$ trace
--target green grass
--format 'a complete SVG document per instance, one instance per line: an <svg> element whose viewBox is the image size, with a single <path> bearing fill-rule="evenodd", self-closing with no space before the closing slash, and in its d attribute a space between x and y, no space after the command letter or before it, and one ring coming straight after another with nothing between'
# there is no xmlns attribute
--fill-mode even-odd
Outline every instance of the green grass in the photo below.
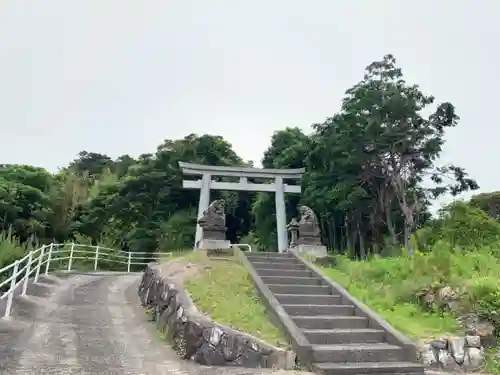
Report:
<svg viewBox="0 0 500 375"><path fill-rule="evenodd" d="M210 315L213 320L219 323L261 339L270 344L280 347L285 347L289 346L281 331L271 323L265 308L257 294L248 272L235 258L228 260L214 260L195 254L188 256L188 258L205 267L200 275L187 281L186 286L193 300L200 310Z"/></svg>
<svg viewBox="0 0 500 375"><path fill-rule="evenodd" d="M414 340L435 338L450 333L454 333L459 329L456 320L449 314L441 314L425 311L415 304L407 302L399 302L391 293L390 287L386 287L382 284L360 280L356 280L344 271L330 268L321 268L322 272L331 279L338 283L348 290L353 296L363 302L382 317L395 328L409 337Z"/></svg>
<svg viewBox="0 0 500 375"><path fill-rule="evenodd" d="M413 339L428 339L459 332L459 327L456 321L456 315L468 311L476 312L481 318L491 321L498 329L500 324L496 312L500 310L500 262L498 249L484 247L473 251L455 252L454 248L444 243L437 243L430 253L425 254L417 252L411 257L404 256L385 258L375 258L361 262L349 260L343 257L338 257L334 266L320 268L325 275L343 286L355 297L370 307L397 329ZM435 290L448 285L459 292L459 303L461 311L445 312L427 308L419 304L417 295L428 288Z"/></svg>

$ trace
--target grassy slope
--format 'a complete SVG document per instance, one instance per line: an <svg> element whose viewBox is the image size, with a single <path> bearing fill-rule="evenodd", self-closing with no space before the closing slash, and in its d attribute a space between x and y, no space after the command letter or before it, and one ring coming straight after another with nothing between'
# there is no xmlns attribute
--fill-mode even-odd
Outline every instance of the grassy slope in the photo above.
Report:
<svg viewBox="0 0 500 375"><path fill-rule="evenodd" d="M484 301L497 294L500 287L500 260L492 254L491 249L481 249L476 252L462 253L452 253L448 247L439 246L431 253L426 255L419 253L410 258L403 256L399 257L357 262L341 259L335 267L323 267L322 271L333 280L344 286L354 296L365 303L387 320L393 326L413 339L422 339L435 338L448 333L457 333L459 328L452 314L427 311L417 304L415 296L418 291L431 286L436 287L449 285L462 291L462 304L482 313L488 319L488 306L495 310L497 306L484 305ZM494 300L489 304L495 304Z"/></svg>
<svg viewBox="0 0 500 375"><path fill-rule="evenodd" d="M203 272L197 277L187 281L186 286L192 298L201 311L209 314L214 321L227 325L237 330L248 333L269 343L281 347L288 347L287 342L280 331L269 320L267 313L256 292L250 277L245 268L234 259L227 261L204 258L193 254L187 258L204 266Z"/></svg>
<svg viewBox="0 0 500 375"><path fill-rule="evenodd" d="M329 268L322 268L325 275L343 286L356 298L364 303L376 312L395 328L406 335L410 338L415 340L436 337L457 331L457 325L454 319L449 315L441 315L434 313L425 312L414 304L396 301L390 294L390 288L379 283L371 283L365 280L355 280L344 270L340 270Z"/></svg>

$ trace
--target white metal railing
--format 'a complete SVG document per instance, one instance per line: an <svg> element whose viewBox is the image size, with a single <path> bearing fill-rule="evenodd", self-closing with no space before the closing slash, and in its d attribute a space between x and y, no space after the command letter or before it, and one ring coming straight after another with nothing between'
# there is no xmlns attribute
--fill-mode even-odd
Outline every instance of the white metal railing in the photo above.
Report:
<svg viewBox="0 0 500 375"><path fill-rule="evenodd" d="M231 244L232 249L234 247L246 247L248 250L248 252L252 252L252 248L251 245L247 244Z"/></svg>
<svg viewBox="0 0 500 375"><path fill-rule="evenodd" d="M105 247L70 243L72 244L56 244L52 243L31 251L22 258L0 269L0 300L6 300L4 318L10 316L15 292L21 287L21 295L26 295L28 287L28 280L34 275L33 282L37 284L40 274L48 275L50 270L57 271L65 270L70 271L74 268L75 261L80 261L78 265L83 267L86 271L96 271L100 268L105 269L115 268L119 265L130 273L133 266L141 266L146 265L156 259L173 254L157 252L152 253L140 252L129 252ZM8 287L7 291L1 291Z"/></svg>

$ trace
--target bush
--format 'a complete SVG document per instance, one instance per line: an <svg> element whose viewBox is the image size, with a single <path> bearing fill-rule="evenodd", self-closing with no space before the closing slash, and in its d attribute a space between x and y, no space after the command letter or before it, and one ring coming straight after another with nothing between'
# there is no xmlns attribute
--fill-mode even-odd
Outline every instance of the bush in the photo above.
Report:
<svg viewBox="0 0 500 375"><path fill-rule="evenodd" d="M7 266L17 260L21 258L26 254L33 249L30 243L22 244L16 237L12 236L11 231L7 232L0 232L0 269ZM12 269L7 272L3 272L0 275L0 283L10 277ZM0 294L9 288L10 285L4 285L0 290ZM26 265L26 260L24 263L19 265L20 269Z"/></svg>
<svg viewBox="0 0 500 375"><path fill-rule="evenodd" d="M5 232L0 232L0 269L12 263L16 260L20 258L24 255L26 251L26 247L22 245L19 240L14 237L9 233Z"/></svg>
<svg viewBox="0 0 500 375"><path fill-rule="evenodd" d="M439 241L445 241L458 250L462 250L473 249L498 243L500 239L500 223L489 217L487 213L464 202L458 201L450 204L439 211L439 217L429 222L427 226L417 231L416 236L419 249L429 251L427 250Z"/></svg>
<svg viewBox="0 0 500 375"><path fill-rule="evenodd" d="M193 246L195 238L195 232L192 228L196 228L196 216L195 212L189 211L179 211L170 217L166 222L161 225L161 232L163 234L159 241L159 247L161 251L182 250Z"/></svg>
<svg viewBox="0 0 500 375"><path fill-rule="evenodd" d="M474 311L483 319L487 320L494 325L498 334L500 330L500 289L499 278L489 277L483 277L472 281L468 286L466 290L466 296L469 303L469 307Z"/></svg>

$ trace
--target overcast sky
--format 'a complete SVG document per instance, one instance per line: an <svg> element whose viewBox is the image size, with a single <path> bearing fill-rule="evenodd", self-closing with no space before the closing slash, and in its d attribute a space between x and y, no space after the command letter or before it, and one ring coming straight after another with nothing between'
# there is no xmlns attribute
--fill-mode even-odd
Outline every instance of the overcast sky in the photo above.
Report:
<svg viewBox="0 0 500 375"><path fill-rule="evenodd" d="M220 134L230 141L241 157L259 162L273 132L288 126L298 126L309 132L311 123L320 122L338 110L343 92L361 78L366 65L388 53L395 55L408 81L420 84L423 90L436 96L438 101L450 101L456 105L461 121L458 127L448 134L444 162L451 161L465 167L486 192L500 188L500 175L489 163L499 149L500 131L497 124L498 104L497 89L500 85L500 29L498 0L448 0L430 1L382 0L106 0L2 0L0 4L0 163L23 163L41 166L53 171L69 162L81 150L105 153L113 157L151 152L166 138L180 138L192 132Z"/></svg>

